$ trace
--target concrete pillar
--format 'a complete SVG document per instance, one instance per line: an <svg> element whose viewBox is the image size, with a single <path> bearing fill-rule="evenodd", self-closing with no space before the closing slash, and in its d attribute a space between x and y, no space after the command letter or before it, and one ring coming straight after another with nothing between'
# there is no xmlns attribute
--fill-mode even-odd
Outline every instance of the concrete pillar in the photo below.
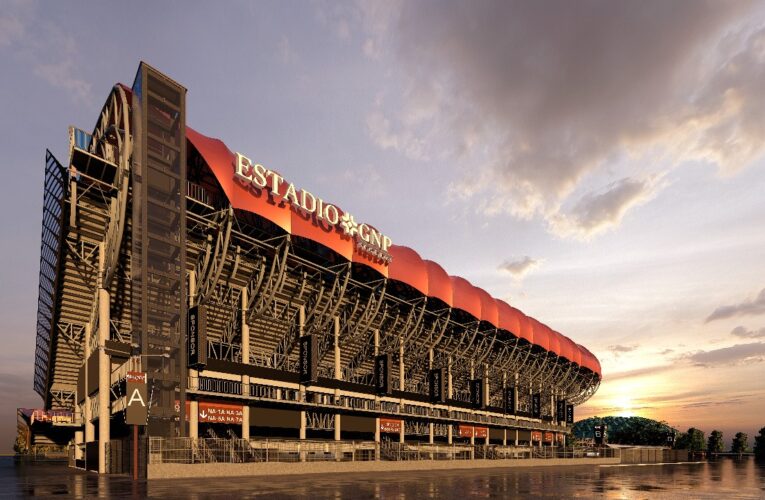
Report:
<svg viewBox="0 0 765 500"><path fill-rule="evenodd" d="M305 323L306 317L304 304L299 306L298 313L298 321L299 337L304 336ZM306 439L306 411L301 409L300 413L299 434L299 439L304 440ZM305 386L299 384L299 400L305 402ZM305 461L305 454L301 452L301 461Z"/></svg>
<svg viewBox="0 0 765 500"><path fill-rule="evenodd" d="M507 429L503 429L503 440L502 444L503 446L507 446Z"/></svg>
<svg viewBox="0 0 765 500"><path fill-rule="evenodd" d="M338 316L334 316L334 323L333 328L334 332L334 378L337 380L342 380L341 358L340 341L340 321Z"/></svg>
<svg viewBox="0 0 765 500"><path fill-rule="evenodd" d="M405 441L405 421L406 420L402 419L401 430L400 428L399 437L399 441L400 443L404 443Z"/></svg>
<svg viewBox="0 0 765 500"><path fill-rule="evenodd" d="M453 442L453 426L452 424L448 424L447 431L447 440L448 444L452 444Z"/></svg>
<svg viewBox="0 0 765 500"><path fill-rule="evenodd" d="M434 352L431 346L428 353L428 366L429 370L433 370ZM432 444L434 443L434 424L431 420L429 423L429 443ZM431 408L435 405L431 404Z"/></svg>
<svg viewBox="0 0 765 500"><path fill-rule="evenodd" d="M75 451L74 455L76 460L83 460L83 454L81 445L82 445L84 437L84 432L79 430L75 432L74 439L75 447Z"/></svg>
<svg viewBox="0 0 765 500"><path fill-rule="evenodd" d="M517 428L515 431L515 446L518 446L519 444L519 431Z"/></svg>
<svg viewBox="0 0 765 500"><path fill-rule="evenodd" d="M484 396L483 394L484 402L484 406L489 406L490 402L490 390L488 368L488 363L484 363L483 374L484 381L483 386Z"/></svg>
<svg viewBox="0 0 765 500"><path fill-rule="evenodd" d="M76 228L77 203L77 192L76 171L71 171L75 168L73 166L70 170L70 215L69 224L70 228Z"/></svg>
<svg viewBox="0 0 765 500"><path fill-rule="evenodd" d="M375 459L380 461L380 452L379 448L380 438L380 417L376 415L375 419L374 440L376 444L376 450ZM379 330L375 329L373 333L374 351L374 355L375 357L379 355L379 344L380 340L379 335ZM379 396L375 394L375 404L379 406Z"/></svg>
<svg viewBox="0 0 765 500"><path fill-rule="evenodd" d="M85 435L85 442L93 442L95 439L95 433L91 408L91 399L88 393L88 361L91 355L90 342L92 331L92 325L89 323L85 325L84 336L84 347L85 367L84 371L85 385L85 394L83 410L83 415Z"/></svg>
<svg viewBox="0 0 765 500"><path fill-rule="evenodd" d="M519 399L519 395L518 393L519 389L518 385L519 379L519 374L517 371L514 375L514 385L515 391L514 389L513 406L513 412L517 415Z"/></svg>
<svg viewBox="0 0 765 500"><path fill-rule="evenodd" d="M404 378L405 374L404 348L403 342L403 338L401 338L399 344L399 390L404 391L405 386L405 382Z"/></svg>
<svg viewBox="0 0 765 500"><path fill-rule="evenodd" d="M242 345L241 351L242 355L242 363L246 365L250 364L250 338L249 327L247 323L248 290L246 286L241 288L240 301L241 331ZM246 402L243 406L241 435L243 439L249 441L250 437L250 407ZM246 397L250 395L250 384L249 375L242 375L242 395Z"/></svg>
<svg viewBox="0 0 765 500"><path fill-rule="evenodd" d="M341 360L340 339L340 320L338 316L333 317L334 351L334 376L335 380L342 380ZM334 437L336 441L341 441L341 414L337 413L335 416L335 422ZM340 391L337 387L334 391L335 402L340 401Z"/></svg>
<svg viewBox="0 0 765 500"><path fill-rule="evenodd" d="M103 280L105 271L105 259L106 245L102 242L99 248L98 287L98 349L99 371L98 383L99 389L99 443L98 450L99 462L98 469L99 473L106 473L106 455L107 445L110 440L110 418L111 414L110 401L111 371L109 358L105 350L105 344L109 337L110 327L110 298L109 293Z"/></svg>

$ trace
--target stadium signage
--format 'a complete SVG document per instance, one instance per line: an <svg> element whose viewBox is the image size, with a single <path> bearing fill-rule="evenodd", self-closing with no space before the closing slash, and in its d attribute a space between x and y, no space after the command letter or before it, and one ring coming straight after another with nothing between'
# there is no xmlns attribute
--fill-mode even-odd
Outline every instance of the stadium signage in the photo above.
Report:
<svg viewBox="0 0 765 500"><path fill-rule="evenodd" d="M392 372L391 368L392 362L391 356L388 352L387 354L379 355L375 357L375 367L374 378L376 393L379 395L390 395L392 392Z"/></svg>
<svg viewBox="0 0 765 500"><path fill-rule="evenodd" d="M207 363L207 348L206 325L206 306L193 306L188 310L187 327L187 356L188 364L189 368L204 369Z"/></svg>
<svg viewBox="0 0 765 500"><path fill-rule="evenodd" d="M125 416L125 422L129 425L146 425L148 416L148 403L147 374L144 372L131 371L126 373L126 392L127 402Z"/></svg>
<svg viewBox="0 0 765 500"><path fill-rule="evenodd" d="M535 393L532 395L531 410L532 418L541 418L541 393Z"/></svg>
<svg viewBox="0 0 765 500"><path fill-rule="evenodd" d="M315 217L319 221L334 227L339 225L345 235L354 239L359 249L387 263L392 260L389 250L392 244L392 239L365 223L358 223L352 214L343 212L336 206L321 199L304 189L297 189L293 183L289 182L273 170L266 169L263 165L255 163L250 159L240 153L236 153L236 161L234 167L235 178L246 186L252 186L259 189L268 189L272 195L291 204L291 206Z"/></svg>
<svg viewBox="0 0 765 500"><path fill-rule="evenodd" d="M402 429L403 420L393 419L380 418L380 432L385 433L400 433Z"/></svg>

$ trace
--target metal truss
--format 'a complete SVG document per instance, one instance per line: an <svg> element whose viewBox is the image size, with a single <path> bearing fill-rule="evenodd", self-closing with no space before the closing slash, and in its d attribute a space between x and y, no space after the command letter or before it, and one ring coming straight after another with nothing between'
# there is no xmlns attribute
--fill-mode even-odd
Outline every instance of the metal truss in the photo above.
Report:
<svg viewBox="0 0 765 500"><path fill-rule="evenodd" d="M310 411L305 411L306 425L307 429L328 431L335 429L335 414L329 413Z"/></svg>

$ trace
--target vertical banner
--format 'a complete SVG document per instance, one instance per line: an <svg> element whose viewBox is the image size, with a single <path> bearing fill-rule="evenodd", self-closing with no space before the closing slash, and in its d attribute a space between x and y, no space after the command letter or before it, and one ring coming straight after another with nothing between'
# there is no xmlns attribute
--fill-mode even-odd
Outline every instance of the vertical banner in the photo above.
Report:
<svg viewBox="0 0 765 500"><path fill-rule="evenodd" d="M566 401L561 399L556 401L556 422L561 423L565 421L566 415Z"/></svg>
<svg viewBox="0 0 765 500"><path fill-rule="evenodd" d="M429 389L430 401L433 403L446 403L446 371L444 368L430 369L429 378Z"/></svg>
<svg viewBox="0 0 765 500"><path fill-rule="evenodd" d="M389 353L376 356L375 359L374 378L375 390L378 395L390 395L392 391L391 355Z"/></svg>
<svg viewBox="0 0 765 500"><path fill-rule="evenodd" d="M482 408L485 406L484 395L484 381L482 377L477 379L472 379L470 382L470 397L471 405L475 408Z"/></svg>
<svg viewBox="0 0 765 500"><path fill-rule="evenodd" d="M206 306L198 305L190 308L189 307L187 319L187 350L188 368L204 369L207 359L206 314Z"/></svg>
<svg viewBox="0 0 765 500"><path fill-rule="evenodd" d="M306 335L300 338L300 365L299 367L300 381L303 384L315 383L318 378L318 341L316 335Z"/></svg>
<svg viewBox="0 0 765 500"><path fill-rule="evenodd" d="M127 402L125 416L125 422L129 425L146 425L148 416L148 403L147 376L145 372L131 372L126 373L126 398Z"/></svg>
<svg viewBox="0 0 765 500"><path fill-rule="evenodd" d="M607 437L607 425L595 425L593 429L594 431L594 441L596 445L601 445L605 444Z"/></svg>
<svg viewBox="0 0 765 500"><path fill-rule="evenodd" d="M532 396L532 401L531 408L532 418L541 418L541 393L533 393Z"/></svg>
<svg viewBox="0 0 765 500"><path fill-rule="evenodd" d="M574 405L572 404L567 404L566 407L566 417L565 421L567 425L571 424L571 426L574 422Z"/></svg>
<svg viewBox="0 0 765 500"><path fill-rule="evenodd" d="M505 413L511 414L515 414L515 387L506 387L504 393L504 403Z"/></svg>

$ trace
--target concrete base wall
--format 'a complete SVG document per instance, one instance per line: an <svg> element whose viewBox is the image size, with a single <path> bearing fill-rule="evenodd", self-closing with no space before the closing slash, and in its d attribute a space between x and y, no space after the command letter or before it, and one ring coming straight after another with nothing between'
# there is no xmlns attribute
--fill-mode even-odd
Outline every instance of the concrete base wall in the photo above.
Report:
<svg viewBox="0 0 765 500"><path fill-rule="evenodd" d="M620 450L622 464L639 464L662 463L668 463L688 461L689 457L687 450L680 450L653 448L624 448Z"/></svg>
<svg viewBox="0 0 765 500"><path fill-rule="evenodd" d="M188 464L148 464L148 479L174 478L225 477L275 475L288 475L322 473L381 472L423 470L484 469L515 467L526 467L619 464L621 459L616 458L547 459L492 460L448 461L380 461L358 462L303 462L299 463L279 462Z"/></svg>

